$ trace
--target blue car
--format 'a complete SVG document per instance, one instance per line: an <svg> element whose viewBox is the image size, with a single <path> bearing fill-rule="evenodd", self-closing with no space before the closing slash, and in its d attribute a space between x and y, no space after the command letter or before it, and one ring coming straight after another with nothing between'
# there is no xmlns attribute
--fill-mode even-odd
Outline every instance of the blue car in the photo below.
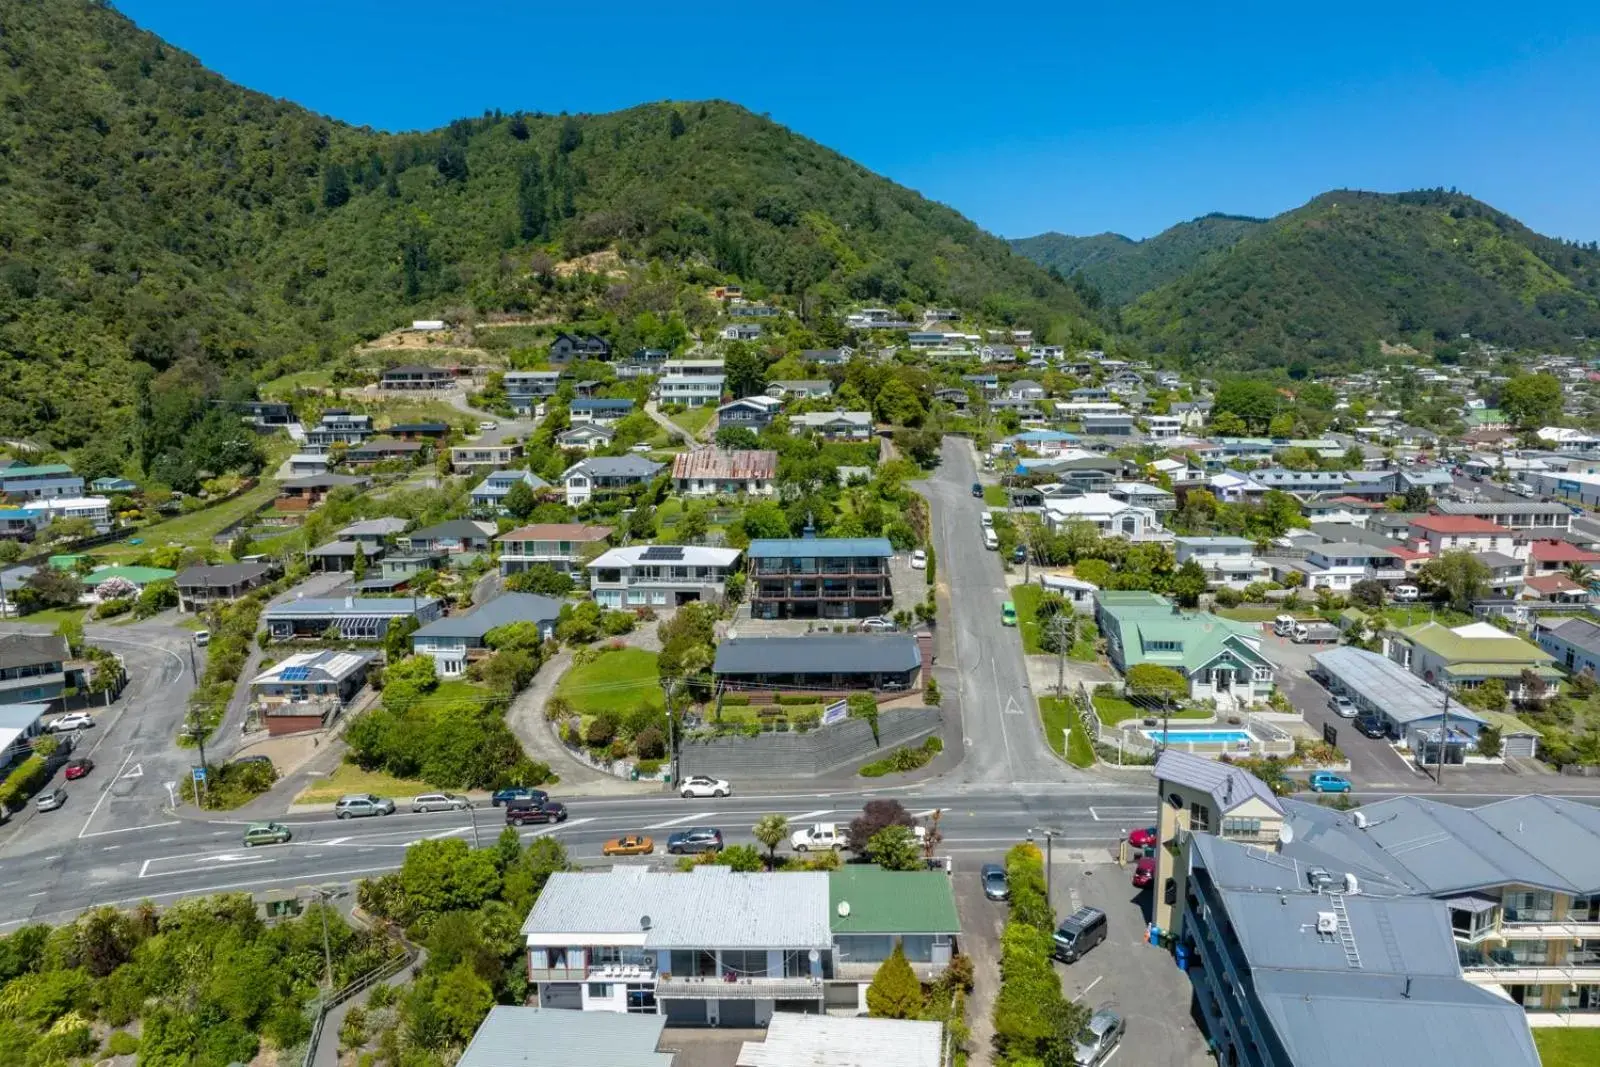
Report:
<svg viewBox="0 0 1600 1067"><path fill-rule="evenodd" d="M1319 771L1311 774L1309 778L1309 787L1313 792L1322 793L1348 793L1352 790L1350 780L1331 772Z"/></svg>

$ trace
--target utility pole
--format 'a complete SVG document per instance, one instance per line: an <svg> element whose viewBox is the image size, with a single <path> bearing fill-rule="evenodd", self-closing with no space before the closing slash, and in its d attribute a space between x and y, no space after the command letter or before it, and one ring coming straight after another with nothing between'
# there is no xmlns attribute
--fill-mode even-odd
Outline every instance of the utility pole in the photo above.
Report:
<svg viewBox="0 0 1600 1067"><path fill-rule="evenodd" d="M670 678L665 681L664 686L669 748L668 755L671 783L675 791L679 784L679 762L673 708L673 691L675 687L675 680Z"/></svg>
<svg viewBox="0 0 1600 1067"><path fill-rule="evenodd" d="M1057 646L1058 674L1056 688L1058 698L1064 696L1064 668L1069 636L1076 629L1076 620L1068 614L1073 610L1070 605L1053 615L1048 625L1048 629Z"/></svg>
<svg viewBox="0 0 1600 1067"><path fill-rule="evenodd" d="M1029 836L1030 842L1034 834L1043 835L1046 841L1046 863L1045 867L1046 883L1046 902L1051 912L1053 925L1055 913L1052 894L1053 838L1058 835L1063 835L1063 831L1050 827L1040 827L1036 826L1029 829Z"/></svg>
<svg viewBox="0 0 1600 1067"><path fill-rule="evenodd" d="M1442 777L1445 758L1445 750L1448 743L1450 694L1447 688L1444 698L1442 713L1440 741L1436 755L1435 782L1437 786L1442 786Z"/></svg>
<svg viewBox="0 0 1600 1067"><path fill-rule="evenodd" d="M206 759L204 745L205 728L192 716L185 730L196 740L202 771L202 777L195 783L196 789L196 801L198 807L204 808L209 797L209 772Z"/></svg>

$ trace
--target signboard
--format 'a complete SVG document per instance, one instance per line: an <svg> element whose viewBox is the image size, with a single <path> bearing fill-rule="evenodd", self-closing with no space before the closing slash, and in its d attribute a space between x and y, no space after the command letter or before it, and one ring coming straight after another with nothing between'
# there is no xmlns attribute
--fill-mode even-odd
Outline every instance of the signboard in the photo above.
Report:
<svg viewBox="0 0 1600 1067"><path fill-rule="evenodd" d="M1567 480L1558 480L1557 487L1558 492L1566 494L1577 494L1581 492L1581 488L1579 483Z"/></svg>
<svg viewBox="0 0 1600 1067"><path fill-rule="evenodd" d="M848 706L846 701L841 700L827 706L824 710L821 720L822 726L831 725L845 720L848 716Z"/></svg>
<svg viewBox="0 0 1600 1067"><path fill-rule="evenodd" d="M192 776L195 782L205 782L207 779L207 773L206 768L202 765L197 765L192 767Z"/></svg>
<svg viewBox="0 0 1600 1067"><path fill-rule="evenodd" d="M1332 723L1325 723L1323 726L1323 737L1326 743L1332 746L1337 746L1337 738L1338 730Z"/></svg>

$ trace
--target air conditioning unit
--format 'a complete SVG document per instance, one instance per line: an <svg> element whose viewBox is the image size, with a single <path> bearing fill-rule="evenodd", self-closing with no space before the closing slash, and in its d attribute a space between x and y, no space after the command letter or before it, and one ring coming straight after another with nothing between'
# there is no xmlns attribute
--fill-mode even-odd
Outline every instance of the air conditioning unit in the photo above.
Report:
<svg viewBox="0 0 1600 1067"><path fill-rule="evenodd" d="M1336 936L1338 932L1338 918L1335 912L1329 911L1320 911L1317 915L1316 929L1319 935L1331 937Z"/></svg>

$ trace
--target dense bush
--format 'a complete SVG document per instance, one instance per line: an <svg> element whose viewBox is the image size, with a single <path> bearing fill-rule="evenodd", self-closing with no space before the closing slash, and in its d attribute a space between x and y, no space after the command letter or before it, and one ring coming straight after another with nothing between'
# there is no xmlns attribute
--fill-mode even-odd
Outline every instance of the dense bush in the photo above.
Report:
<svg viewBox="0 0 1600 1067"><path fill-rule="evenodd" d="M1010 887L1009 915L1001 937L1001 986L993 1011L996 1050L1001 1063L1070 1062L1071 1040L1088 1020L1089 1009L1063 999L1059 980L1051 961L1054 914L1045 896L1044 858L1037 847L1028 842L1012 847L1005 860ZM1070 1053L1065 1061L1055 1058L1064 1047Z"/></svg>
<svg viewBox="0 0 1600 1067"><path fill-rule="evenodd" d="M0 812L7 812L21 807L48 778L46 760L42 755L36 754L29 757L11 770L0 784Z"/></svg>

